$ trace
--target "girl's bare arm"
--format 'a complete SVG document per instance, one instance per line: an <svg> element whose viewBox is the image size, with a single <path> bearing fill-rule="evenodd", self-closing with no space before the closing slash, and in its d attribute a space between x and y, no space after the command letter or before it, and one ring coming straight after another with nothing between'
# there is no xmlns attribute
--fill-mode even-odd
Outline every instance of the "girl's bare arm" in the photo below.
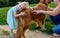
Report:
<svg viewBox="0 0 60 38"><path fill-rule="evenodd" d="M16 14L16 11L14 14L15 17L24 16L26 14L23 12L19 13L21 14Z"/></svg>

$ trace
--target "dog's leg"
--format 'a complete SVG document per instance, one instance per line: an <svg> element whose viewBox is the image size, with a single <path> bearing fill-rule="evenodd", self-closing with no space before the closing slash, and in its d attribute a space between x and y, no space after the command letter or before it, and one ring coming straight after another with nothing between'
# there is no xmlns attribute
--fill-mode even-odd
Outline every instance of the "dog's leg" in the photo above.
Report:
<svg viewBox="0 0 60 38"><path fill-rule="evenodd" d="M16 38L22 38L23 36L23 27L22 26L18 26L18 28L16 34Z"/></svg>
<svg viewBox="0 0 60 38"><path fill-rule="evenodd" d="M45 29L45 25L44 27L45 23L45 22L41 20L39 21L38 22L39 27L41 27L41 30L44 31Z"/></svg>
<svg viewBox="0 0 60 38"><path fill-rule="evenodd" d="M42 20L42 26L41 27L42 31L46 30L45 27L45 20Z"/></svg>
<svg viewBox="0 0 60 38"><path fill-rule="evenodd" d="M24 38L23 35L23 24L22 26L21 21L18 17L17 22L18 22L18 26L16 34L16 38Z"/></svg>
<svg viewBox="0 0 60 38"><path fill-rule="evenodd" d="M30 27L31 21L32 20L26 19L25 22L25 26L23 30L24 34L25 34L26 30ZM25 35L24 36L26 38Z"/></svg>
<svg viewBox="0 0 60 38"><path fill-rule="evenodd" d="M24 35L26 31L28 29L30 25L27 25L24 27ZM24 38L26 38L25 35L24 36Z"/></svg>
<svg viewBox="0 0 60 38"><path fill-rule="evenodd" d="M37 22L39 27L41 27L42 23L42 21L38 20Z"/></svg>

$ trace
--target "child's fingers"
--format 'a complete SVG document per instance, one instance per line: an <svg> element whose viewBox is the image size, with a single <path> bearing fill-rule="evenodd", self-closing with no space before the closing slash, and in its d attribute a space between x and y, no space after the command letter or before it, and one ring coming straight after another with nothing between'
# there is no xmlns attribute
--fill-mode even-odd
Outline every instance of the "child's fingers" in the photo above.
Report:
<svg viewBox="0 0 60 38"><path fill-rule="evenodd" d="M21 12L20 15L21 16L25 16L27 14L25 12Z"/></svg>

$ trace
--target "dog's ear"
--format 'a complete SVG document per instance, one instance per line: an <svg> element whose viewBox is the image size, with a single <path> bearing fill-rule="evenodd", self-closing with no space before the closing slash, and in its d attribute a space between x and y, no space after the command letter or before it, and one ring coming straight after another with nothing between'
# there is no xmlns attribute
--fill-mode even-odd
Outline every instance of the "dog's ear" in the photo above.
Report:
<svg viewBox="0 0 60 38"><path fill-rule="evenodd" d="M42 3L47 5L52 1L50 0L40 0L39 4L40 3Z"/></svg>
<svg viewBox="0 0 60 38"><path fill-rule="evenodd" d="M39 4L40 3L45 3L45 0L40 0Z"/></svg>
<svg viewBox="0 0 60 38"><path fill-rule="evenodd" d="M45 0L45 4L49 5L48 4L52 1L50 0Z"/></svg>

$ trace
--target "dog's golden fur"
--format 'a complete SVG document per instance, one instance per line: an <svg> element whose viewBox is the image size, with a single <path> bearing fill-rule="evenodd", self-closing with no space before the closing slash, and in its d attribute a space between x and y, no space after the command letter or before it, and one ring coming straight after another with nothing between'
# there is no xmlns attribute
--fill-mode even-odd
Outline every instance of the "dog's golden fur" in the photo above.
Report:
<svg viewBox="0 0 60 38"><path fill-rule="evenodd" d="M24 34L26 30L30 27L32 20L36 22L37 22L37 23L41 28L43 32L45 29L45 25L44 27L45 21L45 19L46 15L42 14L37 14L39 15L34 14L33 10L47 10L48 9L48 5L50 1L48 0L39 0L41 1L37 4L38 5L32 8L33 9L29 8L26 8L21 11L22 12L26 13L26 15L22 17L17 17L17 20L18 26L16 34L16 38L26 38ZM19 13L20 13L20 12L19 11Z"/></svg>

